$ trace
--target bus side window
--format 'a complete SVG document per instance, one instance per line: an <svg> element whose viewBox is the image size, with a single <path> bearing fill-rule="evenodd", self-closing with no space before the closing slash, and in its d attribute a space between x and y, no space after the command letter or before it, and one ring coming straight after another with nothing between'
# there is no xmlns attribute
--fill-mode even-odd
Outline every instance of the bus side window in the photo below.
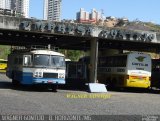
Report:
<svg viewBox="0 0 160 121"><path fill-rule="evenodd" d="M24 55L23 59L24 58L23 64L24 66L28 66L31 65L31 55Z"/></svg>

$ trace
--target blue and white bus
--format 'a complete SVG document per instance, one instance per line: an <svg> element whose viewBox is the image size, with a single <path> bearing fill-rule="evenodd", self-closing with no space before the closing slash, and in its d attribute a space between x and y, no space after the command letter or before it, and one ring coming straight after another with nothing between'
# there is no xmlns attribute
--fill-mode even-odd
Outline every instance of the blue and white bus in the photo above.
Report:
<svg viewBox="0 0 160 121"><path fill-rule="evenodd" d="M7 68L6 73L7 76L12 79L12 84L17 85L17 84L30 85L34 85L38 84L45 85L49 85L55 88L59 84L65 84L65 68L66 70L65 62L65 58L63 54L54 51L48 50L33 50L27 51L17 50L8 55L8 64Z"/></svg>

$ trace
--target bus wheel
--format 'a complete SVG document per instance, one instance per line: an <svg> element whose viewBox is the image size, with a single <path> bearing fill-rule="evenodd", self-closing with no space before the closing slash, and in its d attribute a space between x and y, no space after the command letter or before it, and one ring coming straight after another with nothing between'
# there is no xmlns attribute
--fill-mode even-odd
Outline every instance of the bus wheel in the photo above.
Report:
<svg viewBox="0 0 160 121"><path fill-rule="evenodd" d="M58 85L52 85L52 90L53 92L57 92Z"/></svg>
<svg viewBox="0 0 160 121"><path fill-rule="evenodd" d="M107 87L107 89L111 89L111 80L112 79L108 78L106 79L106 83L105 83Z"/></svg>
<svg viewBox="0 0 160 121"><path fill-rule="evenodd" d="M116 89L115 85L116 83L116 79L112 79L109 83L108 86L109 84L109 89L114 90Z"/></svg>
<svg viewBox="0 0 160 121"><path fill-rule="evenodd" d="M12 82L13 86L18 86L19 84L20 83L16 80L12 79Z"/></svg>

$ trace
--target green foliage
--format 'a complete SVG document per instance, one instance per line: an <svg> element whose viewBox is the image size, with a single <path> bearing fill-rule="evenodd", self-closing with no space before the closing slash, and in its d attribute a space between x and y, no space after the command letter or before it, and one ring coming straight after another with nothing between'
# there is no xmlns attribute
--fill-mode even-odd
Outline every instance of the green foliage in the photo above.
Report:
<svg viewBox="0 0 160 121"><path fill-rule="evenodd" d="M64 54L66 58L71 59L73 61L77 61L78 59L84 55L84 51L74 50L68 50L60 49L60 52ZM0 45L0 58L3 59L7 59L8 54L10 54L10 49L11 47L10 46Z"/></svg>
<svg viewBox="0 0 160 121"><path fill-rule="evenodd" d="M149 27L150 27L152 31L155 31L160 32L160 25L154 24L150 22L146 22L148 23L144 23Z"/></svg>
<svg viewBox="0 0 160 121"><path fill-rule="evenodd" d="M84 55L84 51L74 50L67 50L61 49L60 52L64 54L66 58L73 60L71 61L76 61L81 57Z"/></svg>
<svg viewBox="0 0 160 121"><path fill-rule="evenodd" d="M7 57L10 52L10 46L0 45L0 58L3 59L7 59Z"/></svg>

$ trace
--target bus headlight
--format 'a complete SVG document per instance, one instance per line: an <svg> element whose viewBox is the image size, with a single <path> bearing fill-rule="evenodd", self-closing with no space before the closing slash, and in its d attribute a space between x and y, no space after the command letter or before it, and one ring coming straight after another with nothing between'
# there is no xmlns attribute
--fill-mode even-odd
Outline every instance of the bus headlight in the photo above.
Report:
<svg viewBox="0 0 160 121"><path fill-rule="evenodd" d="M33 75L33 77L40 78L44 77L43 76L43 73L41 72L34 72Z"/></svg>
<svg viewBox="0 0 160 121"><path fill-rule="evenodd" d="M63 73L59 73L58 78L65 78L65 74Z"/></svg>

